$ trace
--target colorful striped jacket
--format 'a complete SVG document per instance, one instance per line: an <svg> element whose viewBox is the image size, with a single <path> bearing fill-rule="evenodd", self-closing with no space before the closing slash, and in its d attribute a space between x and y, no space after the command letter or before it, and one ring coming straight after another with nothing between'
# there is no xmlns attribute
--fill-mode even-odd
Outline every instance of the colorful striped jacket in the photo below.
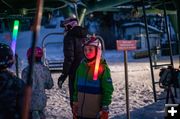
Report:
<svg viewBox="0 0 180 119"><path fill-rule="evenodd" d="M110 73L110 69L108 67L106 63L106 61L101 59L98 74L98 78L97 80L93 80L93 74L95 65L95 61L94 63L89 63L85 60L82 61L78 68L76 72L76 78L74 86L75 88L73 99L74 102L78 102L78 116L86 118L96 118L102 106L108 106L111 102L113 90L114 90Z"/></svg>

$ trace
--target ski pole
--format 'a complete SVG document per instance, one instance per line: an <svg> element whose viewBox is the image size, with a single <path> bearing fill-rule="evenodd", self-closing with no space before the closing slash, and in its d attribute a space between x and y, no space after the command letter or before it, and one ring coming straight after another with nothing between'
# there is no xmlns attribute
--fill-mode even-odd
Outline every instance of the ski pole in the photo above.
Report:
<svg viewBox="0 0 180 119"><path fill-rule="evenodd" d="M15 56L15 63L16 71L16 75L19 79L19 69L18 65L19 65L18 59L18 55L16 53Z"/></svg>
<svg viewBox="0 0 180 119"><path fill-rule="evenodd" d="M31 98L32 92L32 77L34 62L34 51L35 49L38 36L39 29L40 29L42 14L43 4L43 0L37 0L37 9L34 23L33 28L33 32L32 36L33 34L32 41L32 50L31 54L32 54L30 58L30 62L28 74L27 81L24 94L23 110L22 113L22 119L28 119L29 117L29 111Z"/></svg>

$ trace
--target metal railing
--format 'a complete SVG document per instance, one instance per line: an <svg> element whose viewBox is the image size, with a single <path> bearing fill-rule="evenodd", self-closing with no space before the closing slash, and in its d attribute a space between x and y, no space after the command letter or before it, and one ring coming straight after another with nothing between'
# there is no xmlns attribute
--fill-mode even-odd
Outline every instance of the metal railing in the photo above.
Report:
<svg viewBox="0 0 180 119"><path fill-rule="evenodd" d="M63 65L63 61L65 60L56 60L48 59L47 56L47 47L51 45L53 45L62 44L61 40L60 42L55 41L57 42L53 41L50 42L49 40L47 43L47 39L49 36L58 35L64 35L64 33L62 32L58 32L60 33L50 33L45 36L42 41L43 56L42 60L43 58L43 64L47 66L48 67L50 71L62 71Z"/></svg>

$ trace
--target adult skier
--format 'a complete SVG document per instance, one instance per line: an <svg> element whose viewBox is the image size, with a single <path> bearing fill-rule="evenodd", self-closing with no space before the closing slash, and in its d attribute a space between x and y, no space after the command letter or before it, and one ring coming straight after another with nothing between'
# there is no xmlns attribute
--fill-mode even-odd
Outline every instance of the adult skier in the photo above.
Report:
<svg viewBox="0 0 180 119"><path fill-rule="evenodd" d="M59 88L62 88L62 85L66 78L69 76L69 81L68 86L69 84L70 103L71 109L72 107L73 101L72 103L73 97L74 88L75 74L76 70L84 56L83 53L82 47L83 39L84 38L87 36L87 30L84 28L78 25L78 21L77 19L73 17L70 17L61 22L61 27L64 27L65 31L64 42L64 50L63 48L64 54L64 58L63 69L62 73L59 78L58 80L58 84Z"/></svg>

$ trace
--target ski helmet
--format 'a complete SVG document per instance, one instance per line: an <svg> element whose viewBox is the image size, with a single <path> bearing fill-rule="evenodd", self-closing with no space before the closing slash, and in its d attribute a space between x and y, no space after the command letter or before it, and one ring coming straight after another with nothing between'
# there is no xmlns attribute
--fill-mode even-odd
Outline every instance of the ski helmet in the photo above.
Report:
<svg viewBox="0 0 180 119"><path fill-rule="evenodd" d="M88 35L87 38L85 38L83 42L84 42L83 45L84 46L89 45L94 46L100 49L101 51L102 49L102 47L101 42L99 38L93 35Z"/></svg>
<svg viewBox="0 0 180 119"><path fill-rule="evenodd" d="M72 29L73 27L78 25L78 21L77 18L73 17L70 17L68 18L63 21L62 20L60 26L65 28L66 31L68 31Z"/></svg>
<svg viewBox="0 0 180 119"><path fill-rule="evenodd" d="M86 59L90 62L94 60L95 58L96 60L97 55L100 56L101 56L102 48L101 39L98 37L94 35L90 36L92 35L88 35L87 38L84 39L83 48L86 46L95 46L96 50L96 53L94 57L90 59L86 57L86 56L85 54Z"/></svg>
<svg viewBox="0 0 180 119"><path fill-rule="evenodd" d="M0 70L3 69L8 68L9 66L9 68L13 65L14 61L13 56L13 52L11 48L7 45L2 43L0 43Z"/></svg>
<svg viewBox="0 0 180 119"><path fill-rule="evenodd" d="M39 47L35 47L34 56L35 54L35 59L41 59L43 55L43 52L41 48ZM27 52L27 58L30 59L32 54L32 48L29 48Z"/></svg>

